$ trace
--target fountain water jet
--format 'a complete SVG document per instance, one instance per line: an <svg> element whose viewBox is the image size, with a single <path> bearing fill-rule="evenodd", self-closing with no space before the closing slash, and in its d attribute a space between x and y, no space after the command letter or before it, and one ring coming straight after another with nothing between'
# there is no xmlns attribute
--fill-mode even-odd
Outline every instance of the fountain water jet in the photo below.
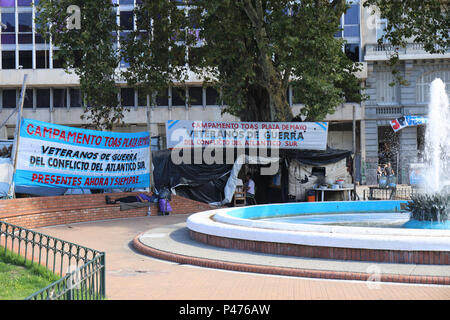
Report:
<svg viewBox="0 0 450 320"><path fill-rule="evenodd" d="M427 126L425 134L425 161L426 161L424 189L422 193L412 197L412 201L408 203L407 209L411 211L411 220L404 225L406 228L437 228L448 227L447 221L450 217L449 193L450 181L449 166L450 138L450 123L449 100L445 89L445 85L441 79L436 79L431 83L430 92L430 100Z"/></svg>
<svg viewBox="0 0 450 320"><path fill-rule="evenodd" d="M441 193L445 182L449 181L449 162L450 142L450 123L449 100L446 93L445 86L442 80L437 78L431 84L430 91L431 101L430 99L427 127L425 134L425 154L427 165L425 181L425 193L430 194Z"/></svg>

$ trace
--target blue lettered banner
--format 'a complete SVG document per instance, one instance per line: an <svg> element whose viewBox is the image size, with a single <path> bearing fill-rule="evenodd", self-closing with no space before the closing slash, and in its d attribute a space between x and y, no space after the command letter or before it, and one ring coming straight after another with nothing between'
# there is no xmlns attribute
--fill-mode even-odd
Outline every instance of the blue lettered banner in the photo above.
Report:
<svg viewBox="0 0 450 320"><path fill-rule="evenodd" d="M292 149L326 150L327 144L328 126L328 122L229 122L207 121L173 120L168 120L166 127L167 148L223 147L228 148L269 148Z"/></svg>
<svg viewBox="0 0 450 320"><path fill-rule="evenodd" d="M86 189L132 188L149 187L149 146L150 138L148 132L132 133L125 133L107 132L75 128L52 124L35 120L22 119L15 178L15 184L21 186L41 186Z"/></svg>

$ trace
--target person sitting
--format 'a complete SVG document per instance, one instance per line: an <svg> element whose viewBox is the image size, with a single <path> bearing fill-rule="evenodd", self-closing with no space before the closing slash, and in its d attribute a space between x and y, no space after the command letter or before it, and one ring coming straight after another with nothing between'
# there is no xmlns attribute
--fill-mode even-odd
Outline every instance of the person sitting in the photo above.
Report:
<svg viewBox="0 0 450 320"><path fill-rule="evenodd" d="M105 197L106 203L108 204L127 203L142 202L142 203L151 201L153 200L152 197L144 193L139 193L138 195L134 196L129 196L120 198L113 200L107 195Z"/></svg>
<svg viewBox="0 0 450 320"><path fill-rule="evenodd" d="M246 176L246 182L244 188L245 193L246 191L246 203L253 202L251 203L256 204L255 195L255 184L253 180L252 181L251 176L252 175L248 174Z"/></svg>
<svg viewBox="0 0 450 320"><path fill-rule="evenodd" d="M388 176L392 176L394 175L394 171L392 167L390 162L387 162L389 163L385 166L384 171L385 176L390 177Z"/></svg>
<svg viewBox="0 0 450 320"><path fill-rule="evenodd" d="M381 177L385 174L384 173L382 169L381 170L381 166L378 166L377 171L377 182L379 182Z"/></svg>

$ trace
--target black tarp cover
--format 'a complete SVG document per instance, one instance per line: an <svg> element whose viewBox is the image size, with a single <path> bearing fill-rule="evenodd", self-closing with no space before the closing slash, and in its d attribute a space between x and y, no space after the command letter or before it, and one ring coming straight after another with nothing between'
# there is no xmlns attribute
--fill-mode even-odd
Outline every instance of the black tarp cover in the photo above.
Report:
<svg viewBox="0 0 450 320"><path fill-rule="evenodd" d="M285 158L289 160L296 160L301 163L308 165L317 166L324 165L337 162L343 159L350 157L352 154L352 152L347 150L341 150L337 149L327 148L327 151L307 150L280 150L280 158Z"/></svg>
<svg viewBox="0 0 450 320"><path fill-rule="evenodd" d="M224 189L230 174L233 164L181 164L177 165L172 162L171 157L171 150L164 150L160 151L152 152L154 181L156 189L159 190L163 187L175 188L177 194L181 196L206 203L219 202L224 199ZM286 161L295 160L308 165L319 166L337 162L352 155L351 151L327 148L327 151L301 150L280 150L279 156L282 163L282 168L284 172L282 179L287 177L287 167L285 167ZM191 163L194 163L193 158Z"/></svg>
<svg viewBox="0 0 450 320"><path fill-rule="evenodd" d="M152 153L154 169L154 176L155 186L158 191L163 187L175 188L178 195L195 200L208 203L222 201L224 197L224 188L230 174L233 164L182 164L176 165L171 160L171 150L164 150Z"/></svg>

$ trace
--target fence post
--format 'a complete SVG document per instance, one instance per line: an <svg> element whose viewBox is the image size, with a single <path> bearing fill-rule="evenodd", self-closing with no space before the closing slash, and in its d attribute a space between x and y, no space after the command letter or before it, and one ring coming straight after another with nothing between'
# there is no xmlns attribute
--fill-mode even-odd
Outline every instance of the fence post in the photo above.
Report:
<svg viewBox="0 0 450 320"><path fill-rule="evenodd" d="M106 297L106 271L105 256L105 252L102 252L101 255L101 269L102 267L101 274L101 285L100 292L103 299Z"/></svg>

